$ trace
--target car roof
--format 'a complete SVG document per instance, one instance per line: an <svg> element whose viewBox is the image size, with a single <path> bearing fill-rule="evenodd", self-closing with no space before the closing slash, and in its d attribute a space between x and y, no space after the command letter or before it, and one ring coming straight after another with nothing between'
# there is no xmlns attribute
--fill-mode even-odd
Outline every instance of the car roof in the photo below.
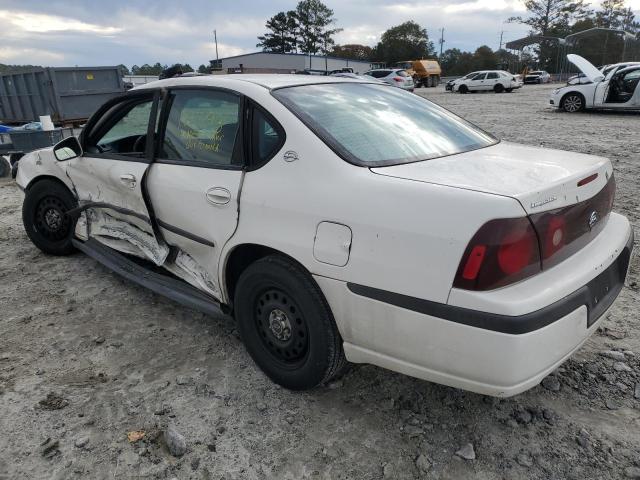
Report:
<svg viewBox="0 0 640 480"><path fill-rule="evenodd" d="M136 87L132 90L137 90L183 86L191 86L198 87L208 86L229 88L231 89L244 83L252 83L270 89L301 85L331 83L375 83L363 79L359 79L331 76L298 75L292 74L224 74L222 75L210 75L187 77L179 77L154 81Z"/></svg>

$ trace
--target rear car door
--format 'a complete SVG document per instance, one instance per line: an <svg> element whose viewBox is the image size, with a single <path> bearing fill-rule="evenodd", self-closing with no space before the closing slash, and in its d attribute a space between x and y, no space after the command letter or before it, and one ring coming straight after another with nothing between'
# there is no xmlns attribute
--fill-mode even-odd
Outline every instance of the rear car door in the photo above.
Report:
<svg viewBox="0 0 640 480"><path fill-rule="evenodd" d="M163 265L169 250L156 236L147 204L143 187L145 176L152 158L153 145L156 135L156 121L160 92L152 90L129 93L107 103L91 118L82 133L81 139L84 155L65 162L65 170L74 187L78 200L80 214L75 233L82 239L94 239L117 250L151 260L157 265Z"/></svg>
<svg viewBox="0 0 640 480"><path fill-rule="evenodd" d="M217 270L220 253L227 240L234 234L238 221L239 196L244 173L243 110L243 97L237 93L228 90L211 88L180 88L168 90L163 103L161 129L156 158L149 172L147 186L156 221L164 239L173 251L164 267L186 281L220 299L220 291Z"/></svg>
<svg viewBox="0 0 640 480"><path fill-rule="evenodd" d="M496 84L497 83L499 82L499 74L496 72L490 72L486 74L486 79L484 83L484 90L492 90ZM508 88L508 85L505 86Z"/></svg>

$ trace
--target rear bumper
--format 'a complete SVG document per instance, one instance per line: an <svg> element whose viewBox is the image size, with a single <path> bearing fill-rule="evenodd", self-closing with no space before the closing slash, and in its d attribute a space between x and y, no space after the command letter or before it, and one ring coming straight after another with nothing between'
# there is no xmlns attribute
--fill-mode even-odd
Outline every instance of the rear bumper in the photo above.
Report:
<svg viewBox="0 0 640 480"><path fill-rule="evenodd" d="M629 227L616 257L593 278L575 291L542 309L521 315L500 315L440 304L440 310L432 305L425 308L424 300L386 296L335 280L317 277L318 282L327 297L343 337L347 360L358 363L369 363L423 379L484 394L507 397L520 393L536 385L583 344L596 329L623 286L633 244L633 234Z"/></svg>

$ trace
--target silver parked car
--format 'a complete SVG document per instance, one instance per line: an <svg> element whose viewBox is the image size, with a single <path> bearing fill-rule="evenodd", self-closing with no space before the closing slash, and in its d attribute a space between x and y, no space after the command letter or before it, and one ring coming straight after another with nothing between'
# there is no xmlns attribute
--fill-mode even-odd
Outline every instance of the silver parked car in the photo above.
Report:
<svg viewBox="0 0 640 480"><path fill-rule="evenodd" d="M375 69L367 72L363 75L369 76L389 84L393 86L401 88L405 90L413 92L415 87L414 82L410 75L405 70L399 69Z"/></svg>

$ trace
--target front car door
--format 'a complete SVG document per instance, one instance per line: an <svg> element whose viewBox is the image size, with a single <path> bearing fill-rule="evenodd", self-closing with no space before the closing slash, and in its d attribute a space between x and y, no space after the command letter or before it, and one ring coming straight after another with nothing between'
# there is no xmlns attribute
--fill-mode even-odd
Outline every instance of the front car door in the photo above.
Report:
<svg viewBox="0 0 640 480"><path fill-rule="evenodd" d="M638 81L640 78L640 67L636 66L634 67L628 67L618 70L606 79L597 85L595 93L595 105L603 107L630 108L636 108L640 104L638 98L640 92L638 89Z"/></svg>
<svg viewBox="0 0 640 480"><path fill-rule="evenodd" d="M469 90L481 90L485 89L484 86L485 79L486 77L486 73L479 73L474 76L467 82Z"/></svg>
<svg viewBox="0 0 640 480"><path fill-rule="evenodd" d="M157 265L163 265L169 250L156 236L143 189L144 179L152 158L153 143L156 136L156 118L160 93L151 89L125 95L106 104L91 118L80 136L84 155L65 162L65 170L74 187L78 200L80 214L76 228L76 235L82 239L94 239L117 250L151 260Z"/></svg>

